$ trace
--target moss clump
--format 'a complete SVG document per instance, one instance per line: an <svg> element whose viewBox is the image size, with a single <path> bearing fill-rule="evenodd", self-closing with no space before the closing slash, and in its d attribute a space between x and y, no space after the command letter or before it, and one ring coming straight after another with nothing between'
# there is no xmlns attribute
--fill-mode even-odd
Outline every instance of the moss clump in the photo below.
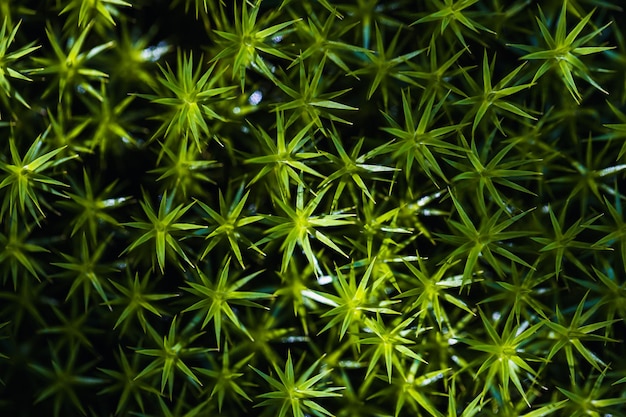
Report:
<svg viewBox="0 0 626 417"><path fill-rule="evenodd" d="M0 414L15 416L209 416L231 415L294 416L468 416L625 415L623 339L626 308L626 229L623 212L626 163L626 106L624 12L619 2L583 0L523 1L474 0L240 1L0 0L0 271Z"/></svg>

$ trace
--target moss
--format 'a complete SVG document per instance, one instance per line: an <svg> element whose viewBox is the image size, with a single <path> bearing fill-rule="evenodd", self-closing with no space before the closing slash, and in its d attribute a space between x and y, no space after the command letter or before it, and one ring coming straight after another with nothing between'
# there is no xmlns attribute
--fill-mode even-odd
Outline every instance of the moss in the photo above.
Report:
<svg viewBox="0 0 626 417"><path fill-rule="evenodd" d="M289 416L468 416L621 415L625 413L623 341L626 306L626 232L623 213L626 164L623 9L617 1L572 0L528 1L471 0L237 1L0 0L0 249L0 411L1 415L171 416L236 415Z"/></svg>

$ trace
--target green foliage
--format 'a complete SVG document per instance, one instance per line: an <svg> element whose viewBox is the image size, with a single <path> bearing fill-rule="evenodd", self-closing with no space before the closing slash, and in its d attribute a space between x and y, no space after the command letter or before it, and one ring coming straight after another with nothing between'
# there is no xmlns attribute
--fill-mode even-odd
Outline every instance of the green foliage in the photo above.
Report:
<svg viewBox="0 0 626 417"><path fill-rule="evenodd" d="M326 119L351 125L351 122L335 115L333 111L353 111L359 109L333 100L351 90L345 89L333 92L324 92L328 82L324 82L322 76L326 62L325 58L311 66L310 61L306 62L300 57L293 62L298 64L298 86L291 87L286 83L277 85L291 100L287 99L282 103L276 105L276 111L294 110L286 124L291 125L298 117L308 122L313 122L322 132L326 132L321 119Z"/></svg>
<svg viewBox="0 0 626 417"><path fill-rule="evenodd" d="M406 127L401 127L391 116L383 113L391 127L382 127L383 130L398 139L398 143L393 145L394 151L393 157L397 161L397 168L405 172L407 179L411 175L414 161L418 164L420 168L436 186L435 174L446 182L448 181L433 151L442 155L449 155L454 156L464 150L453 143L444 140L444 138L459 130L462 126L456 124L438 127L432 127L439 111L444 103L447 97L446 95L435 105L435 94L431 95L428 101L421 110L421 115L417 124L414 115L415 110L412 106L410 94L403 89L402 96L402 105Z"/></svg>
<svg viewBox="0 0 626 417"><path fill-rule="evenodd" d="M126 225L141 230L146 231L125 249L123 253L130 251L135 250L140 246L153 241L155 250L157 263L162 274L164 272L166 256L172 250L190 265L193 265L174 236L180 235L182 231L194 230L202 228L201 226L189 223L182 223L177 221L192 207L193 202L185 206L181 205L172 208L174 194L168 198L166 193L161 197L157 213L150 203L150 197L144 192L143 199L140 203L146 217L149 221L136 221L127 223Z"/></svg>
<svg viewBox="0 0 626 417"><path fill-rule="evenodd" d="M56 78L58 93L58 102L64 104L69 107L72 101L74 89L81 88L98 100L102 100L102 95L87 81L95 79L99 80L107 78L108 74L98 69L87 66L98 55L115 45L113 41L106 42L96 46L84 49L87 38L94 24L90 22L85 28L80 31L77 37L68 39L66 48L62 47L62 38L55 29L47 25L46 32L54 56L50 56L49 50L46 57L36 57L35 61L42 67L40 74ZM51 94L55 89L54 83L49 83L45 91L44 96Z"/></svg>
<svg viewBox="0 0 626 417"><path fill-rule="evenodd" d="M589 309L583 314L587 294L584 295L568 325L562 312L557 308L556 315L557 320L553 321L548 320L544 323L552 332L549 336L553 337L555 341L548 354L547 361L551 360L553 356L563 350L566 356L571 381L575 381L576 365L574 358L574 349L590 364L599 371L603 370L599 366L608 366L587 347L581 342L587 340L598 340L606 342L615 342L617 341L603 336L592 334L597 330L605 328L615 321L620 321L620 319L612 320L606 320L590 324L585 324L592 316L598 305Z"/></svg>
<svg viewBox="0 0 626 417"><path fill-rule="evenodd" d="M441 306L440 299L457 307L464 310L473 315L474 313L463 300L443 291L450 288L458 288L462 286L462 280L458 277L451 277L447 276L447 271L459 261L447 261L441 265L435 273L429 274L423 259L419 257L417 259L419 269L406 261L404 261L411 275L403 279L410 285L408 290L403 292L396 297L401 298L408 298L412 303L407 303L407 311L412 311L417 310L418 320L417 332L424 327L424 322L432 316L440 329L452 327L446 309Z"/></svg>
<svg viewBox="0 0 626 417"><path fill-rule="evenodd" d="M104 303L108 302L107 296L103 284L107 282L108 275L116 269L100 263L102 257L107 246L106 239L96 246L91 248L84 234L82 240L77 243L81 245L78 251L79 256L73 256L62 253L60 255L65 262L57 262L52 264L66 270L57 274L56 277L64 278L73 281L67 295L66 300L72 297L77 289L82 286L85 308L87 308L91 297L91 289L94 288Z"/></svg>
<svg viewBox="0 0 626 417"><path fill-rule="evenodd" d="M374 376L374 370L379 366L378 362L383 359L386 370L388 383L391 383L392 375L392 371L394 367L402 369L403 358L409 358L420 361L425 361L419 355L407 346L414 345L414 341L406 337L409 332L408 326L413 320L413 316L398 323L392 328L384 322L378 313L375 320L368 317L364 319L364 330L374 335L368 337L364 334L362 338L358 340L358 345L372 345L364 351L364 356L369 360L369 365L367 369L366 378Z"/></svg>
<svg viewBox="0 0 626 417"><path fill-rule="evenodd" d="M603 412L605 413L618 407L614 407L625 403L626 401L623 397L603 398L606 390L602 383L606 375L606 367L594 380L593 377L587 379L583 387L573 384L571 391L558 387L559 391L565 395L569 401L566 410L571 411L573 416L592 415L599 415Z"/></svg>
<svg viewBox="0 0 626 417"><path fill-rule="evenodd" d="M0 92L4 93L3 99L6 103L6 97L11 97L12 93L16 99L25 106L29 108L28 104L18 91L14 91L8 77L18 80L32 81L25 74L27 70L20 70L14 66L19 59L24 57L39 49L39 46L34 46L34 43L21 47L17 51L9 52L9 48L15 39L21 23L19 22L11 28L9 24L8 16L5 16L0 31Z"/></svg>
<svg viewBox="0 0 626 417"><path fill-rule="evenodd" d="M476 192L476 200L482 213L487 214L487 202L494 201L502 210L510 215L509 202L505 200L495 185L501 186L535 196L533 192L513 181L513 179L528 179L541 174L537 171L518 169L531 162L526 160L520 155L509 160L504 160L516 145L515 140L506 146L495 155L487 162L487 156L491 146L484 146L479 154L475 140L472 141L466 156L470 164L453 161L447 162L461 173L455 176L452 181L458 184L467 184L468 189L475 188ZM495 136L495 131L487 138L490 143Z"/></svg>
<svg viewBox="0 0 626 417"><path fill-rule="evenodd" d="M274 390L258 395L265 400L257 405L279 409L277 416L283 417L289 414L295 417L304 417L306 410L318 416L324 415L333 416L330 412L316 402L315 399L327 397L340 397L340 394L334 391L341 390L341 387L320 387L316 389L331 371L329 367L312 375L323 358L319 359L297 377L290 351L288 355L284 372L274 364L274 369L278 377L277 379L257 369L253 368Z"/></svg>
<svg viewBox="0 0 626 417"><path fill-rule="evenodd" d="M0 329L1 329L8 325L9 323L10 322L6 322L1 324L0 325ZM5 354L0 353L0 359L8 359L8 356L4 355Z"/></svg>
<svg viewBox="0 0 626 417"><path fill-rule="evenodd" d="M221 52L214 57L213 61L229 58L227 62L232 60L232 78L238 77L242 92L245 88L246 78L246 69L253 68L271 80L276 80L263 55L267 55L288 60L289 56L285 52L268 42L274 37L281 36L294 21L283 22L270 26L266 25L278 14L267 15L259 21L258 17L260 9L259 3L250 7L249 2L234 3L234 27L229 23L224 22L227 30L215 30L214 32L220 39Z"/></svg>
<svg viewBox="0 0 626 417"><path fill-rule="evenodd" d="M135 378L139 373L138 365L139 355L134 356L131 364L121 347L120 346L116 356L117 369L101 369L101 372L105 374L108 381L108 385L98 393L104 395L121 391L115 411L116 415L128 409L129 401L131 397L144 413L145 407L142 393L147 392L158 395L159 391L149 384Z"/></svg>
<svg viewBox="0 0 626 417"><path fill-rule="evenodd" d="M367 93L368 101L377 89L381 87L385 108L388 108L390 89L394 88L393 84L390 85L389 80L395 78L410 85L417 86L418 84L409 77L407 73L407 62L419 54L423 52L423 49L412 51L401 55L396 51L401 30L397 30L390 43L386 47L382 32L376 24L376 51L366 51L362 52L367 56L370 64L351 73L355 75L366 74L373 75L374 78Z"/></svg>
<svg viewBox="0 0 626 417"><path fill-rule="evenodd" d="M38 223L41 216L45 216L42 206L48 209L49 205L43 197L43 192L54 194L61 196L60 187L68 187L64 183L47 175L47 171L51 170L73 158L79 155L74 155L61 158L54 157L64 151L64 147L54 149L46 152L45 139L45 134L38 137L31 145L23 157L21 157L14 136L9 137L10 161L0 160L0 169L5 172L1 175L0 189L3 199L0 211L0 216L7 216L11 217L19 215L23 218L28 214Z"/></svg>
<svg viewBox="0 0 626 417"><path fill-rule="evenodd" d="M245 269L242 252L239 246L240 241L255 249L263 255L261 251L241 233L241 228L263 219L261 215L243 216L241 215L250 192L243 194L243 188L240 188L237 192L231 205L227 206L221 191L219 191L219 204L220 214L201 201L197 201L203 211L208 214L213 224L210 233L205 237L209 242L200 257L205 258L222 240L226 239L230 245L231 250L235 256L241 267Z"/></svg>
<svg viewBox="0 0 626 417"><path fill-rule="evenodd" d="M507 75L499 82L492 86L492 74L495 63L495 56L489 64L487 53L485 50L482 65L482 78L483 84L481 88L465 70L462 74L471 90L471 95L467 98L462 99L456 102L457 105L471 105L472 109L468 113L468 117L474 116L472 127L472 137L474 137L475 132L481 120L489 113L491 125L495 126L504 136L505 134L499 120L498 115L502 111L506 111L525 118L536 120L536 118L532 116L518 106L504 99L528 88L532 85L531 84L509 85L520 72L525 64L520 65Z"/></svg>
<svg viewBox="0 0 626 417"><path fill-rule="evenodd" d="M27 276L23 270L24 269L39 281L40 279L39 274L43 274L43 269L39 261L35 258L34 253L48 251L43 247L33 243L29 243L28 236L32 230L31 225L23 226L17 220L15 215L13 216L8 216L8 222L5 223L5 231L0 234L0 244L2 248L0 255L0 261L3 267L3 285L7 283L8 277L11 277L14 289L17 289L18 284L18 280L24 280Z"/></svg>
<svg viewBox="0 0 626 417"><path fill-rule="evenodd" d="M449 224L457 233L453 235L439 234L440 239L444 242L453 244L456 248L448 255L453 259L458 258L465 259L465 265L463 271L463 283L471 283L473 274L477 273L476 268L478 264L479 258L483 258L500 277L504 275L504 265L495 258L494 254L497 254L511 261L532 269L532 266L517 255L504 247L502 242L512 239L528 236L532 231L505 231L526 215L530 210L524 212L498 223L503 211L501 209L482 218L478 229L454 195L450 194L461 221L449 220Z"/></svg>
<svg viewBox="0 0 626 417"><path fill-rule="evenodd" d="M91 377L83 375L85 371L93 367L93 363L88 363L77 366L76 362L78 358L79 348L75 345L70 347L69 353L61 362L58 351L50 346L51 361L50 365L44 366L37 364L32 364L31 367L42 379L43 385L35 399L36 403L51 399L53 403L52 408L54 417L59 417L62 410L68 412L68 406L72 406L83 414L86 412L78 391L81 388L100 385L102 378Z"/></svg>
<svg viewBox="0 0 626 417"><path fill-rule="evenodd" d="M241 377L245 375L244 370L245 365L249 362L253 354L243 358L231 366L228 344L226 344L222 356L220 364L211 355L206 355L211 363L211 368L195 368L198 372L211 378L215 383L209 395L210 400L217 394L218 410L221 414L225 398L231 402L235 402L242 408L240 397L250 402L253 401L245 392L244 388L248 388L251 384L245 381L236 381Z"/></svg>
<svg viewBox="0 0 626 417"><path fill-rule="evenodd" d="M162 393L167 385L170 401L173 393L175 373L178 371L189 378L194 384L203 385L198 378L183 360L184 356L196 356L210 350L209 348L193 347L188 347L189 344L202 335L202 333L197 333L189 337L184 336L177 333L176 324L176 315L172 321L166 336L162 336L152 327L148 326L148 332L157 346L157 348L135 348L136 354L142 355L154 358L134 379L148 378L148 377L160 374L160 392Z"/></svg>
<svg viewBox="0 0 626 417"><path fill-rule="evenodd" d="M106 22L107 25L116 25L114 18L120 14L116 7L123 6L128 7L132 6L130 3L119 0L92 0L90 1L72 1L67 3L60 12L61 15L66 13L70 15L67 20L67 24L73 23L77 21L78 26L82 28L86 27L88 22L95 21L99 23Z"/></svg>
<svg viewBox="0 0 626 417"><path fill-rule="evenodd" d="M341 327L339 333L339 339L342 339L350 328L352 336L357 333L366 312L375 312L391 314L398 313L390 308L382 307L383 303L377 302L373 296L376 292L378 284L382 283L385 277L380 278L369 287L369 282L375 262L372 262L364 274L357 287L355 270L352 266L349 273L348 279L343 275L340 269L337 269L337 276L333 283L336 288L337 296L326 293L317 293L317 298L319 301L329 305L333 308L322 315L324 317L333 317L320 332L329 330L341 323ZM359 338L352 338L358 342Z"/></svg>
<svg viewBox="0 0 626 417"><path fill-rule="evenodd" d="M250 182L250 186L273 171L274 175L273 183L277 183L279 188L281 197L287 198L291 195L290 191L292 180L301 186L305 186L304 181L300 179L300 174L305 173L319 177L324 177L304 162L308 159L316 158L322 155L315 152L301 152L311 139L310 134L311 124L305 126L287 142L286 129L283 113L279 111L276 115L276 137L272 137L263 130L254 130L264 149L264 153L246 160L246 163L264 165Z"/></svg>
<svg viewBox="0 0 626 417"><path fill-rule="evenodd" d="M582 18L570 32L566 34L567 28L566 16L568 1L563 1L560 13L558 17L554 36L550 33L548 20L539 7L539 17L536 17L543 39L547 45L547 49L517 45L520 48L531 53L525 55L520 59L535 60L543 60L543 62L533 77L533 83L549 70L555 68L573 98L580 104L582 97L575 83L573 75L580 77L601 91L608 94L608 92L602 88L591 78L590 71L580 59L581 56L599 53L614 48L599 46L583 46L609 26L610 22L599 28L594 29L591 33L579 38L582 31L588 24L591 18L593 11Z"/></svg>
<svg viewBox="0 0 626 417"><path fill-rule="evenodd" d="M524 400L528 403L525 393L526 389L521 385L520 374L525 371L532 377L536 377L536 372L529 364L529 359L524 360L528 355L524 347L531 340L530 336L539 330L544 323L539 322L525 329L521 327L514 329L514 315L510 314L507 319L500 335L481 311L481 318L490 340L486 342L470 339L460 339L473 349L485 353L485 357L481 357L477 362L480 366L476 373L477 377L487 371L484 381L484 386L479 398L483 399L489 389L498 389L504 401L510 401L511 392L508 386L512 383ZM494 382L496 374L500 382Z"/></svg>
<svg viewBox="0 0 626 417"><path fill-rule="evenodd" d="M413 0L133 0L0 0L0 341L0 416L323 416L512 417L626 415L626 365L622 353L626 307L626 153L625 12L620 1L603 0Z"/></svg>
<svg viewBox="0 0 626 417"><path fill-rule="evenodd" d="M94 186L90 177L85 169L83 172L83 187L80 186L70 178L71 188L72 192L65 192L70 200L63 200L58 203L60 206L76 213L76 216L69 222L72 227L70 235L73 237L77 232L81 231L87 235L92 243L95 243L99 235L98 229L101 224L109 224L115 226L120 226L119 222L107 211L122 207L127 204L130 197L115 197L116 181L105 187L98 195L94 195ZM96 189L101 188L96 185Z"/></svg>
<svg viewBox="0 0 626 417"><path fill-rule="evenodd" d="M454 0L445 0L442 2L438 0L433 0L429 2L434 10L432 13L425 13L425 15L411 24L414 25L435 22L439 22L439 27L433 31L433 39L437 36L443 36L448 27L465 48L469 48L464 37L468 35L477 36L472 33L478 34L481 31L494 33L470 17L474 14L467 9L478 2L478 0L460 0L455 2Z"/></svg>
<svg viewBox="0 0 626 417"><path fill-rule="evenodd" d="M284 238L280 248L283 254L281 265L281 272L285 272L292 259L297 245L304 253L311 267L313 267L316 275L321 275L322 269L310 243L312 237L342 255L348 257L336 243L318 229L322 228L348 225L352 222L346 219L352 217L352 214L343 213L319 215L313 215L325 194L330 189L326 188L319 192L305 205L305 191L300 183L297 190L295 208L287 204L291 203L275 195L271 197L274 202L287 216L267 216L266 219L274 225L266 231L267 236L257 243L259 245L275 241L277 239Z"/></svg>
<svg viewBox="0 0 626 417"><path fill-rule="evenodd" d="M258 299L267 298L271 295L260 292L255 292L237 291L243 286L257 275L263 271L260 271L237 280L229 285L228 279L233 277L229 275L230 261L229 257L220 271L217 283L212 284L206 275L199 271L200 283L189 282L189 288L184 288L185 290L201 299L183 311L203 310L205 316L201 327L204 328L212 321L214 322L215 336L217 341L218 351L221 343L222 319L222 313L243 333L253 340L251 335L237 317L233 309L233 305L253 306L262 308L262 306L252 301Z"/></svg>
<svg viewBox="0 0 626 417"><path fill-rule="evenodd" d="M142 97L171 109L163 118L163 122L159 130L155 133L155 137L164 136L169 142L181 136L191 136L199 151L204 148L200 138L208 138L213 135L206 121L212 119L224 120L209 106L217 98L232 90L233 86L219 87L213 87L214 83L220 80L220 74L211 77L215 64L201 74L201 62L194 70L193 56L186 57L179 51L177 58L177 70L176 74L169 66L165 69L161 68L164 77L159 77L159 82L167 91L157 91L158 95L142 95Z"/></svg>
<svg viewBox="0 0 626 417"><path fill-rule="evenodd" d="M134 316L139 322L144 332L147 332L148 320L144 313L149 311L161 318L163 313L158 307L154 305L154 302L165 299L175 297L177 294L153 294L150 288L151 285L150 280L151 274L148 273L140 280L137 272L132 279L128 273L126 285L110 280L111 285L124 297L117 297L108 303L111 305L119 305L124 306L124 309L113 326L115 330L121 323L121 334L125 333L129 327L130 319Z"/></svg>

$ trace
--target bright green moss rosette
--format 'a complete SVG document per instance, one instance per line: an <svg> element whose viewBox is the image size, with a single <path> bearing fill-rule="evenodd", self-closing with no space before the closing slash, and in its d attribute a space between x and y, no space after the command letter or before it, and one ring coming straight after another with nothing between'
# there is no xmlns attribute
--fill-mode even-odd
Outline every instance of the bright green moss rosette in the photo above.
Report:
<svg viewBox="0 0 626 417"><path fill-rule="evenodd" d="M626 49L624 4L615 0L455 0L174 0L0 0L0 416L269 416L437 416L626 416L624 317L626 313Z"/></svg>

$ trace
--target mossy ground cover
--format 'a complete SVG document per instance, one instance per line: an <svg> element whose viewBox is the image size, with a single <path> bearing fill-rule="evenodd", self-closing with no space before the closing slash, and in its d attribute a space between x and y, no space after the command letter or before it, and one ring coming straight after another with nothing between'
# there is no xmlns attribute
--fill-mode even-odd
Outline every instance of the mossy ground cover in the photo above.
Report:
<svg viewBox="0 0 626 417"><path fill-rule="evenodd" d="M622 2L594 0L505 1L495 0L274 0L241 1L0 0L0 415L15 416L473 416L626 416L624 328L626 309L626 179L626 45Z"/></svg>

